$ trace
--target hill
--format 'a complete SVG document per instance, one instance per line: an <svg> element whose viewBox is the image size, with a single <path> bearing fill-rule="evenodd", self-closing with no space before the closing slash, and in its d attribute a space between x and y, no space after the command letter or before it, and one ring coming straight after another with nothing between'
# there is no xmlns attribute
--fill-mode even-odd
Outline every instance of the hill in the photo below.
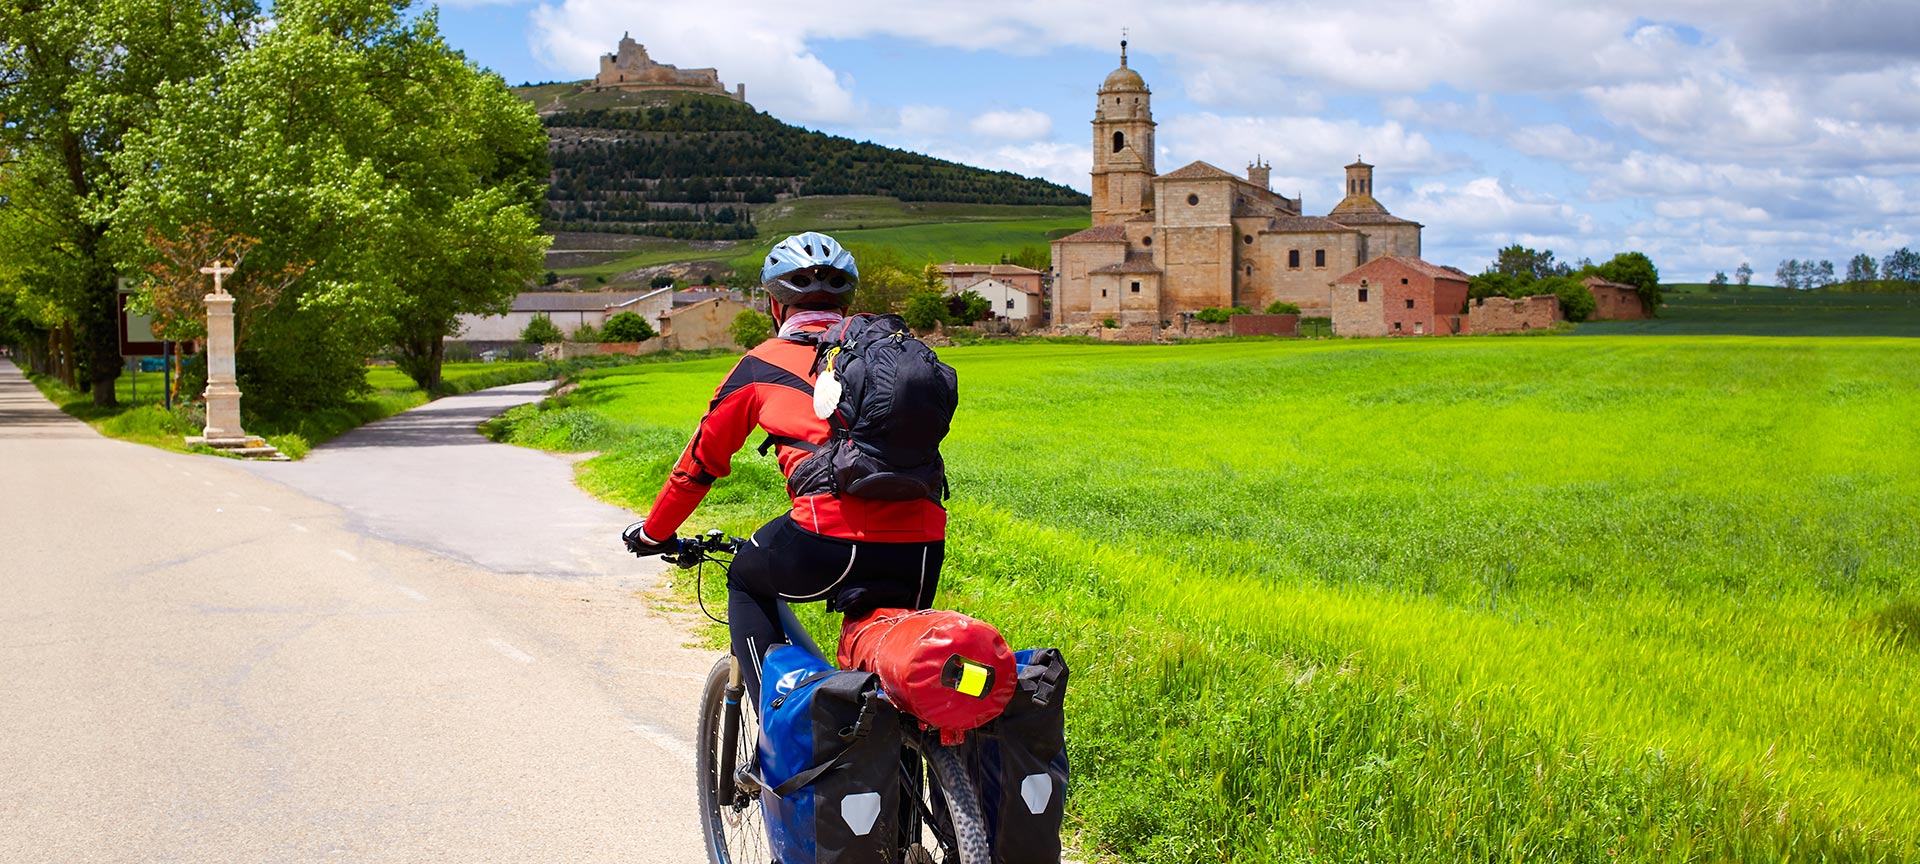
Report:
<svg viewBox="0 0 1920 864"><path fill-rule="evenodd" d="M1699 284L1672 284L1664 286L1666 299L1657 318L1628 321L1602 321L1582 323L1576 332L1580 335L1636 335L1853 336L1920 337L1920 294L1848 289L1837 285L1833 289L1801 290L1763 286L1714 286Z"/></svg>
<svg viewBox="0 0 1920 864"><path fill-rule="evenodd" d="M1067 187L1007 172L990 171L914 153L791 126L745 104L703 94L593 92L576 85L550 84L519 88L515 91L538 108L549 131L553 176L545 213L550 225L558 230L619 232L695 240L748 239L757 236L754 208L799 196L878 196L905 202L1006 207L1010 205L1087 206L1087 197ZM914 220L876 220L877 225L906 224ZM985 218L1024 218L1010 213Z"/></svg>

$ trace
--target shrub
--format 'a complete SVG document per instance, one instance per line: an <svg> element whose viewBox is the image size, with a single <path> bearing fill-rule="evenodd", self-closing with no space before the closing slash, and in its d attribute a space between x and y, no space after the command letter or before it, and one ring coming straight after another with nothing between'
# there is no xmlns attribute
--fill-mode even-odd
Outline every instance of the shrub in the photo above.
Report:
<svg viewBox="0 0 1920 864"><path fill-rule="evenodd" d="M909 326L916 330L929 330L939 324L949 323L948 317L949 313L947 299L936 291L918 291L909 294L901 313L903 318Z"/></svg>
<svg viewBox="0 0 1920 864"><path fill-rule="evenodd" d="M1577 322L1584 321L1597 310L1597 302L1588 286L1569 276L1554 276L1532 282L1530 294L1552 294L1558 297L1562 314L1569 321Z"/></svg>
<svg viewBox="0 0 1920 864"><path fill-rule="evenodd" d="M592 324L583 322L571 335L567 337L567 341L582 343L601 341L599 331Z"/></svg>
<svg viewBox="0 0 1920 864"><path fill-rule="evenodd" d="M947 302L949 323L967 325L987 318L991 309L991 302L977 292L969 290L952 296Z"/></svg>
<svg viewBox="0 0 1920 864"><path fill-rule="evenodd" d="M1265 308L1264 312L1271 315L1280 314L1288 314L1297 315L1301 312L1300 307L1292 303L1281 301L1274 301Z"/></svg>
<svg viewBox="0 0 1920 864"><path fill-rule="evenodd" d="M544 344L563 341L564 335L547 315L535 315L520 333L520 340L525 343L532 344Z"/></svg>
<svg viewBox="0 0 1920 864"><path fill-rule="evenodd" d="M744 348L751 349L771 338L773 331L773 322L770 317L752 309L746 309L738 313L728 329L735 343Z"/></svg>
<svg viewBox="0 0 1920 864"><path fill-rule="evenodd" d="M1102 327L1110 329L1117 329L1119 325L1116 319L1109 317L1102 320Z"/></svg>
<svg viewBox="0 0 1920 864"><path fill-rule="evenodd" d="M675 279L670 275L661 275L652 278L649 284L651 288L672 287L675 283Z"/></svg>
<svg viewBox="0 0 1920 864"><path fill-rule="evenodd" d="M656 336L656 332L646 320L635 312L628 311L617 314L608 320L602 329L600 335L600 342L643 342Z"/></svg>
<svg viewBox="0 0 1920 864"><path fill-rule="evenodd" d="M1227 323L1230 317L1231 312L1215 307L1206 307L1195 314L1196 320L1206 323Z"/></svg>

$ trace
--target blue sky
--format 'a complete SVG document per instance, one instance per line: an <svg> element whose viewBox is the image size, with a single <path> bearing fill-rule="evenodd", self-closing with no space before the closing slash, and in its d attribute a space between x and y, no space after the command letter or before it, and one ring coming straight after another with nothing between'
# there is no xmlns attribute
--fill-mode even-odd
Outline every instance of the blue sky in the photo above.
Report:
<svg viewBox="0 0 1920 864"><path fill-rule="evenodd" d="M1377 166L1377 195L1394 213L1426 223L1425 258L1477 272L1500 246L1517 241L1573 260L1633 249L1652 255L1669 281L1703 280L1748 261L1764 283L1784 258L1845 260L1920 244L1920 21L1908 0L1615 3L1611 2L1358 0L1343 4L1213 0L1184 4L1131 0L925 2L721 0L458 0L441 5L441 25L449 42L511 82L585 79L627 30L661 62L717 69L728 86L744 81L750 103L788 122L988 167L1018 171L1087 189L1093 91L1116 63L1121 27L1130 29L1130 63L1152 87L1161 172L1201 159L1237 172L1257 155L1272 163L1275 190L1304 196L1307 213L1324 214L1339 198L1343 165L1359 154Z"/></svg>

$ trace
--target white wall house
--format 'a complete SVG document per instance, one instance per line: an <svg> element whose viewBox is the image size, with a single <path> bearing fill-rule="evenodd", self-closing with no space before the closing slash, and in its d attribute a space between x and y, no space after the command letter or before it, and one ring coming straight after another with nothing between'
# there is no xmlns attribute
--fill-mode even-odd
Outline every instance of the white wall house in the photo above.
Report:
<svg viewBox="0 0 1920 864"><path fill-rule="evenodd" d="M953 290L948 293L955 294L973 290L988 300L992 317L1028 324L1039 324L1042 316L1041 301L1037 287L1030 291L1024 287L992 278L986 278L972 283L964 288Z"/></svg>
<svg viewBox="0 0 1920 864"><path fill-rule="evenodd" d="M515 300L510 311L504 316L461 315L459 332L448 338L475 341L517 341L525 327L537 316L545 315L564 333L570 336L585 323L599 329L611 315L624 311L634 311L650 322L673 306L673 288L667 287L640 291L614 292L522 292Z"/></svg>

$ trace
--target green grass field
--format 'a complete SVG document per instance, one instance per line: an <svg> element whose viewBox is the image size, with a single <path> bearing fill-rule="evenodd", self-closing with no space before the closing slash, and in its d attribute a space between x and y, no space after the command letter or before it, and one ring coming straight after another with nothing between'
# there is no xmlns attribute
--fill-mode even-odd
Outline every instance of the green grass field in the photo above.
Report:
<svg viewBox="0 0 1920 864"><path fill-rule="evenodd" d="M1752 286L1709 292L1704 285L1685 285L1669 291L1658 318L1636 321L1609 321L1584 323L1576 331L1582 335L1690 335L1809 336L1920 336L1920 294L1839 293Z"/></svg>
<svg viewBox="0 0 1920 864"><path fill-rule="evenodd" d="M1074 779L1070 824L1091 857L1130 861L1894 861L1920 856L1920 400L1920 345L1906 340L1592 337L1097 346L1030 343L943 349L963 380L963 407L946 448L956 493L941 602L998 622L1016 645L1058 644L1076 668L1068 706ZM582 465L583 487L636 510L648 504L730 361L718 360L592 372L572 397L508 416L504 437L540 447L607 451ZM785 506L778 471L745 451L689 527L746 531Z"/></svg>
<svg viewBox="0 0 1920 864"><path fill-rule="evenodd" d="M773 243L795 232L807 230L827 231L842 242L891 249L910 262L932 261L993 262L1024 247L1048 244L1053 239L1089 226L1089 215L1084 207L1025 206L912 202L877 196L817 196L761 205L754 209L760 238L750 241L679 241L651 238L642 246L588 265L554 269L564 275L613 277L638 268L688 261L725 261L736 269L754 270Z"/></svg>

